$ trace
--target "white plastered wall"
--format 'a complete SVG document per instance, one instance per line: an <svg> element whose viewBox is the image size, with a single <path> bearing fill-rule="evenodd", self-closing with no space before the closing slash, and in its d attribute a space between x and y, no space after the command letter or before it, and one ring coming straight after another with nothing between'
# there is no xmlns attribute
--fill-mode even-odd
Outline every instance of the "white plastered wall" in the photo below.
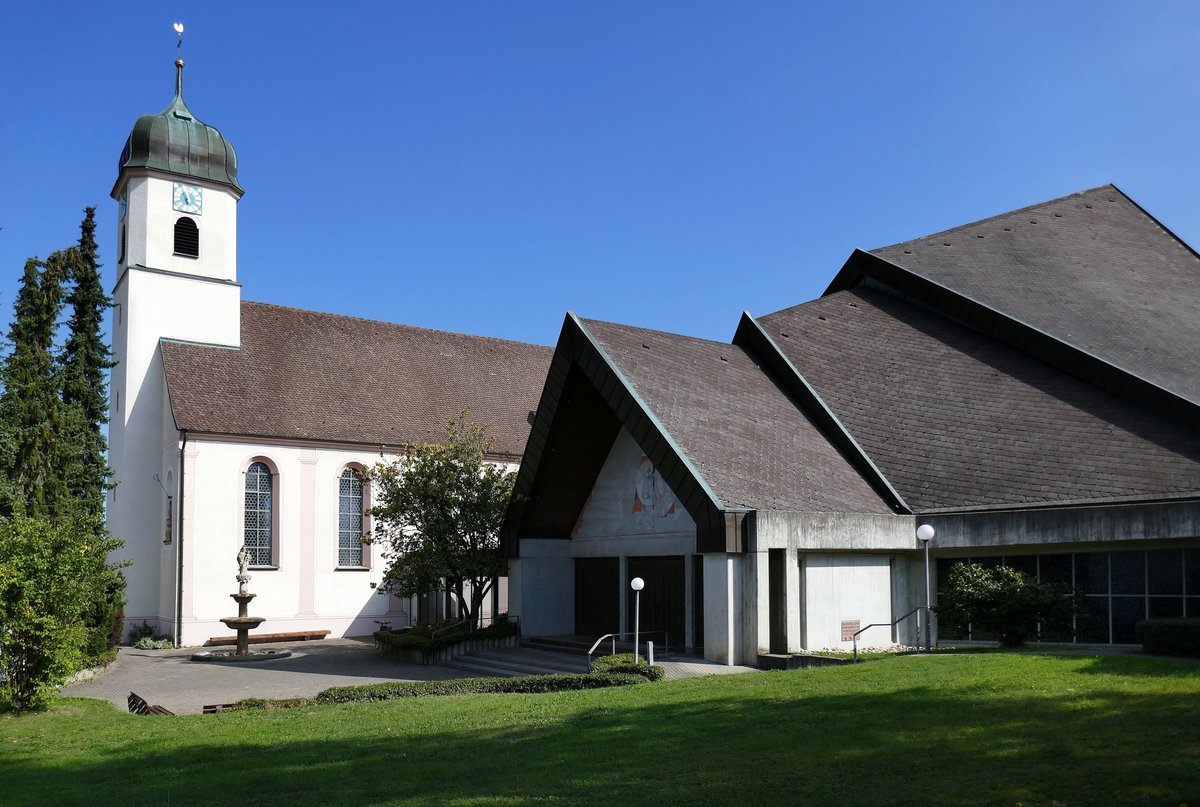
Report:
<svg viewBox="0 0 1200 807"><path fill-rule="evenodd" d="M385 566L378 544L364 549L370 564L366 570L338 568L338 479L349 465L370 468L381 459L379 453L316 446L264 445L209 439L192 439L186 448L183 563L183 644L194 645L232 633L218 620L236 614L236 605L229 596L236 590L237 552L243 541L242 507L245 469L255 460L264 460L279 472L276 480L278 549L275 569L251 569L249 590L259 596L250 603L250 614L267 618L259 630L268 633L329 629L332 636L365 635L377 629L376 619L398 628L409 622L409 602L376 592Z"/></svg>
<svg viewBox="0 0 1200 807"><path fill-rule="evenodd" d="M161 337L237 346L240 336L240 288L236 284L169 275L133 268L124 273L114 295L114 357L119 364L113 369L110 398L109 459L116 487L109 494L108 521L111 532L126 543L115 558L131 560L133 565L124 571L127 582L126 623L156 625L160 632L169 633L175 609L163 592L175 582L163 556L167 494L164 490L170 465L168 457L177 452L178 435L170 412L159 345ZM177 479L177 471L171 471L172 480Z"/></svg>

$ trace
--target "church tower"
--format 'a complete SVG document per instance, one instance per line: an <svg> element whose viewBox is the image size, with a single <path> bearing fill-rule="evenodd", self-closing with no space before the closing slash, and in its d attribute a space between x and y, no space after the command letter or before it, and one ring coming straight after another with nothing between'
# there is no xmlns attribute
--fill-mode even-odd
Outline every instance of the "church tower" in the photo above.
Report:
<svg viewBox="0 0 1200 807"><path fill-rule="evenodd" d="M116 483L108 503L109 529L126 543L123 553L136 567L128 572L126 624L139 624L143 619L166 633L175 625L177 582L182 557L177 536L181 495L179 471L184 438L175 427L167 397L159 345L161 340L182 340L238 349L240 341L240 291L236 268L236 206L244 192L237 178L237 159L232 145L218 130L199 121L183 102L183 60L176 60L175 97L163 112L138 117L120 155L118 177L110 195L118 202L117 281L114 290L113 351L116 362L111 381L110 462Z"/></svg>

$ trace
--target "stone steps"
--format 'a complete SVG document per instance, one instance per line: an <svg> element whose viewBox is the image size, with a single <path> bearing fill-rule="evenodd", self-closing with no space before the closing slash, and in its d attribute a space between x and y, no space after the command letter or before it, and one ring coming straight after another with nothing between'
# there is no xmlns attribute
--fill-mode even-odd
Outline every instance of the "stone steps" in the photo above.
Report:
<svg viewBox="0 0 1200 807"><path fill-rule="evenodd" d="M442 662L441 665L480 676L514 676L586 672L587 665L586 658L577 655L527 648L509 648L511 649L480 651L467 654Z"/></svg>

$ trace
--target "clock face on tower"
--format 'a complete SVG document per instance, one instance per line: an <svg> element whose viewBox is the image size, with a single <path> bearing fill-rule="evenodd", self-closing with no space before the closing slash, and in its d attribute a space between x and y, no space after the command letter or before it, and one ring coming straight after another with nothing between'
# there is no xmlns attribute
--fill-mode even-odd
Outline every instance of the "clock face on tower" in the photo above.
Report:
<svg viewBox="0 0 1200 807"><path fill-rule="evenodd" d="M202 188L175 181L173 185L173 210L198 215L202 215Z"/></svg>

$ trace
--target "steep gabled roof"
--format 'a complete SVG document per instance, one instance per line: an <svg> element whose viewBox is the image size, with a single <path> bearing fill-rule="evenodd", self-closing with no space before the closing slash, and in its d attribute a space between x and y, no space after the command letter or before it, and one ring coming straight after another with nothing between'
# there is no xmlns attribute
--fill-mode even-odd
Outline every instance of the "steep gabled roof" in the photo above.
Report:
<svg viewBox="0 0 1200 807"><path fill-rule="evenodd" d="M628 326L587 320L583 323L662 425L666 428L725 506L747 509L853 513L889 513L894 512L808 418L754 354L739 346Z"/></svg>
<svg viewBox="0 0 1200 807"><path fill-rule="evenodd" d="M628 430L696 523L698 552L745 551L745 514L758 508L817 512L891 513L895 510L804 413L768 368L745 347L621 325L581 319L567 314L518 477L504 532L509 552L518 554L517 537L568 538L620 427Z"/></svg>
<svg viewBox="0 0 1200 807"><path fill-rule="evenodd" d="M1200 257L1118 189L1107 185L871 252L874 256L996 311L1162 389L1200 405L1200 275ZM847 288L853 282L845 269L830 287L830 292Z"/></svg>
<svg viewBox="0 0 1200 807"><path fill-rule="evenodd" d="M241 349L233 349L164 340L161 347L172 411L179 430L263 438L287 438L387 446L441 441L449 419L468 408L470 421L486 426L497 454L519 456L529 435L529 413L535 408L553 352L547 347L250 302L241 306Z"/></svg>
<svg viewBox="0 0 1200 807"><path fill-rule="evenodd" d="M1008 345L881 291L859 286L761 318L759 322L916 512L998 506L1117 502L1200 495L1200 435L1057 370Z"/></svg>

